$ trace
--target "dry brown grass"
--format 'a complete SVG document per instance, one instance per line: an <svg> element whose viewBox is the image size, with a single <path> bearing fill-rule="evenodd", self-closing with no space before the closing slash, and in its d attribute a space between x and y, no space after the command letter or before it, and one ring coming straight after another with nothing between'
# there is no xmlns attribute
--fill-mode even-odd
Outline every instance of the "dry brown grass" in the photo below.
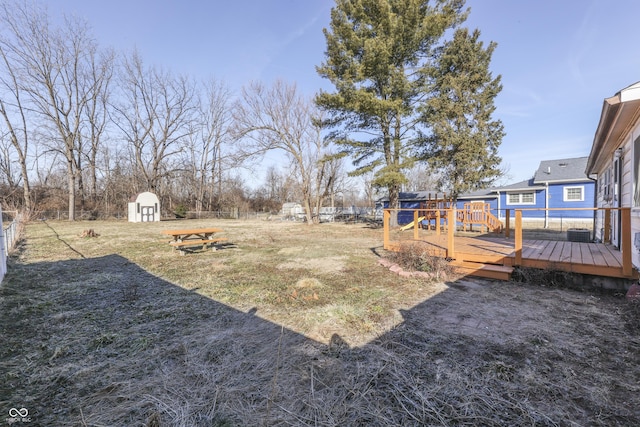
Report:
<svg viewBox="0 0 640 427"><path fill-rule="evenodd" d="M455 270L446 259L434 256L432 254L427 246L419 242L401 242L397 252L389 254L388 258L399 265L404 269L422 272L429 273L435 277L444 279L453 278L455 274Z"/></svg>
<svg viewBox="0 0 640 427"><path fill-rule="evenodd" d="M26 241L10 264L10 272L0 288L0 410L27 407L32 425L57 426L414 425L523 426L640 425L637 350L640 343L638 305L613 296L588 294L563 289L466 279L442 283L399 277L376 264L383 232L362 225L324 224L315 227L277 222L187 221L143 225L120 222L90 222L99 238L80 238L88 223L32 223L26 229ZM202 225L221 226L232 244L220 250L179 256L166 242L161 229L194 227Z"/></svg>

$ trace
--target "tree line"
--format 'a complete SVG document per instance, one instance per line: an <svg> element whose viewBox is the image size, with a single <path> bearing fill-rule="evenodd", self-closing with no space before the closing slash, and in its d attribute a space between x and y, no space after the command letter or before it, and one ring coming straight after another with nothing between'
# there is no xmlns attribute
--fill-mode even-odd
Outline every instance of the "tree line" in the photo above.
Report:
<svg viewBox="0 0 640 427"><path fill-rule="evenodd" d="M292 82L277 81L269 85L259 82L247 83L237 95L215 77L202 82L160 66L146 64L138 51L120 53L99 46L85 21L67 16L62 24L54 25L46 9L37 3L7 1L0 3L0 178L3 205L28 212L66 207L70 221L75 219L77 209L124 210L130 197L142 191L156 192L167 209L179 205L198 211L243 207L258 211L277 211L285 201L303 202L310 224L321 206L334 205L336 196L349 197L351 204L372 203L376 189L384 189L394 207L401 189L413 184L410 177L420 175L430 189L440 189L453 195L490 185L500 174L497 150L504 132L500 121L492 119L495 98L501 89L500 76L494 78L488 68L495 43L484 47L478 31L461 27L468 14L463 0L335 0L329 28L324 30L327 45L325 60L316 70L335 87L335 92L319 92L313 100L303 96ZM281 152L287 164L270 167L261 186L249 190L237 170L260 163L267 152ZM356 192L352 176L362 176ZM355 169L347 171L346 159L351 159Z"/></svg>

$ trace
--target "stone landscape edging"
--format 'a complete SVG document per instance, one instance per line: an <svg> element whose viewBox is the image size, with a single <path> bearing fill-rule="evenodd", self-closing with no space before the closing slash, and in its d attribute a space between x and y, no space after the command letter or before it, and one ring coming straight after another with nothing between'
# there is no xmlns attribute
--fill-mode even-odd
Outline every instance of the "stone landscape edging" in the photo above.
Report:
<svg viewBox="0 0 640 427"><path fill-rule="evenodd" d="M379 264L402 277L431 279L436 278L436 274L427 272L417 271L407 271L403 269L400 265L386 258L379 258L378 261Z"/></svg>

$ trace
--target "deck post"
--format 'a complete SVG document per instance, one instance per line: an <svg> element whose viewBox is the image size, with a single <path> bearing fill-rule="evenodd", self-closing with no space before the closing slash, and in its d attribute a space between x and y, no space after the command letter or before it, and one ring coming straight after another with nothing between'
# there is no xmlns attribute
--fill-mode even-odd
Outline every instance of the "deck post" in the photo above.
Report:
<svg viewBox="0 0 640 427"><path fill-rule="evenodd" d="M455 259L454 242L454 233L456 224L455 213L454 209L450 208L447 212L447 257L451 259Z"/></svg>
<svg viewBox="0 0 640 427"><path fill-rule="evenodd" d="M490 205L485 203L484 205L483 203L482 217L482 221L483 223L482 228L483 232L489 233L489 206Z"/></svg>
<svg viewBox="0 0 640 427"><path fill-rule="evenodd" d="M519 209L515 211L515 233L514 237L515 241L515 265L518 266L522 265L522 210Z"/></svg>
<svg viewBox="0 0 640 427"><path fill-rule="evenodd" d="M418 220L419 214L418 210L414 210L413 215L413 220L414 224L413 231L413 238L414 240L418 240L419 236L419 227Z"/></svg>
<svg viewBox="0 0 640 427"><path fill-rule="evenodd" d="M385 250L389 250L390 246L390 212L388 209L384 209L386 210L383 210L383 247Z"/></svg>
<svg viewBox="0 0 640 427"><path fill-rule="evenodd" d="M603 243L608 244L612 243L611 242L610 230L611 224L611 210L609 209L605 209L604 212L604 230Z"/></svg>
<svg viewBox="0 0 640 427"><path fill-rule="evenodd" d="M436 235L438 235L439 236L441 232L441 212L438 208L436 211L436 225L435 223L436 231Z"/></svg>
<svg viewBox="0 0 640 427"><path fill-rule="evenodd" d="M622 208L619 213L621 216L621 238L622 266L624 275L630 277L633 272L631 248L631 221L630 208Z"/></svg>
<svg viewBox="0 0 640 427"><path fill-rule="evenodd" d="M506 209L505 214L505 237L508 238L510 237L510 209Z"/></svg>
<svg viewBox="0 0 640 427"><path fill-rule="evenodd" d="M465 232L467 231L468 211L469 212L468 204L466 204L463 206L462 215L461 213L462 223L462 231Z"/></svg>

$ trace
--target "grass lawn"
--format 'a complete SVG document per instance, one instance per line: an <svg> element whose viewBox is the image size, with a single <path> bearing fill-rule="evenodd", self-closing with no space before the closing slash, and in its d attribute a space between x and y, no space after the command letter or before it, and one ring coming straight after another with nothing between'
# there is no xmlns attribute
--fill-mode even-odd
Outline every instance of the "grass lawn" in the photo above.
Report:
<svg viewBox="0 0 640 427"><path fill-rule="evenodd" d="M33 222L26 227L25 239L9 262L9 273L0 287L0 411L27 408L31 425L80 426L400 425L577 426L640 425L639 306L614 295L589 294L534 284L496 282L465 278L443 282L401 277L379 265L383 231L363 224L332 223L312 226L276 221L187 220L139 224L123 222ZM170 247L162 229L222 227L229 243L216 251L198 251L182 256ZM90 228L100 236L81 237Z"/></svg>

